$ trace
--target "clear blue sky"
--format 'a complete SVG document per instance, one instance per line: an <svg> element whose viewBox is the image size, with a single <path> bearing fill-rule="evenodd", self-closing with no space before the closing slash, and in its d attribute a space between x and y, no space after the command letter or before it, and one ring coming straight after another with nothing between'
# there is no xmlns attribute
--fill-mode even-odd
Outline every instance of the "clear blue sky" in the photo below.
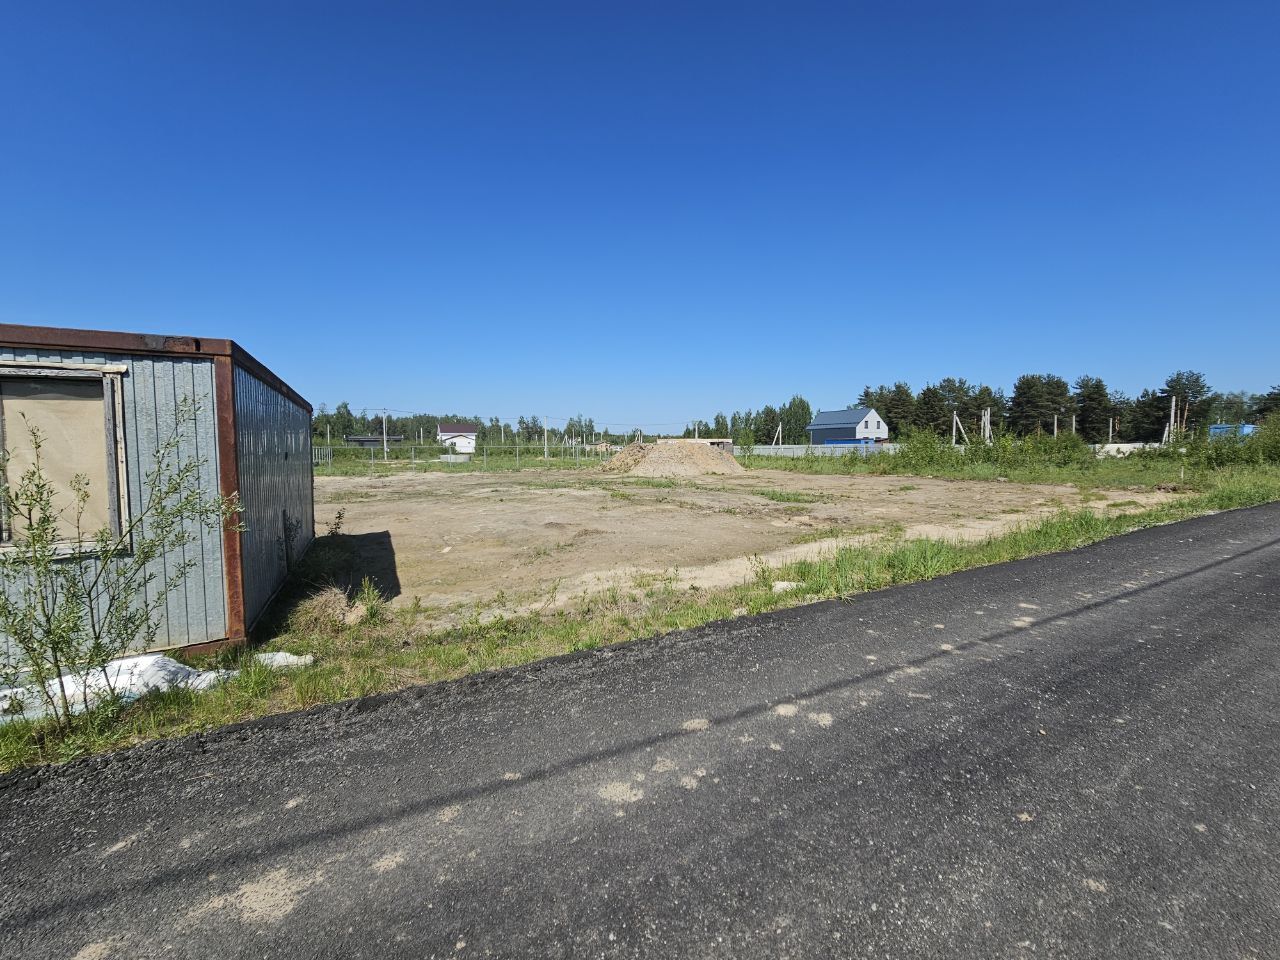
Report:
<svg viewBox="0 0 1280 960"><path fill-rule="evenodd" d="M317 403L500 415L585 413L615 428L682 421L802 395L827 409L854 400L864 384L960 376L1009 388L1019 372L1093 373L1132 393L1183 366L1203 370L1216 388L1262 391L1280 377L1280 4L1125 2L643 3L471 3L6 3L0 53L0 321L234 337Z"/></svg>

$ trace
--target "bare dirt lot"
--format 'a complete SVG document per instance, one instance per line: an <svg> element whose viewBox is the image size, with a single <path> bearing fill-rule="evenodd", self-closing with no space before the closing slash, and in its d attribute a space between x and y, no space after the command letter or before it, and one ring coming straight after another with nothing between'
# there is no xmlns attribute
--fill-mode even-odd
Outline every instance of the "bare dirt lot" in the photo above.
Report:
<svg viewBox="0 0 1280 960"><path fill-rule="evenodd" d="M317 477L317 523L323 526L344 510L343 532L353 534L367 570L398 603L419 602L441 611L462 606L519 609L558 603L612 586L633 586L668 577L678 586L720 587L741 583L761 560L769 565L814 556L841 546L887 535L957 539L981 538L1061 509L1087 506L1102 511L1136 510L1168 499L1170 494L1117 491L1082 495L1075 488L893 476L835 476L756 470L737 476L655 479L582 472L528 470L508 473L409 473L371 478Z"/></svg>

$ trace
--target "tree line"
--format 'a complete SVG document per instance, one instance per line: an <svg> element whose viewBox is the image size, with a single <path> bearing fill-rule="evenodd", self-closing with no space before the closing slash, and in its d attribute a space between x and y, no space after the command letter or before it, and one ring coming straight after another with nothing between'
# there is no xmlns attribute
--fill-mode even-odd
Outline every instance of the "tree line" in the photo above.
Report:
<svg viewBox="0 0 1280 960"><path fill-rule="evenodd" d="M1216 423L1257 423L1280 408L1280 384L1264 394L1215 391L1200 372L1185 370L1172 373L1161 386L1142 390L1135 398L1109 388L1101 378L1082 374L1073 383L1055 374L1024 374L1016 380L1011 396L1000 389L950 376L914 392L907 382L865 387L852 406L870 406L883 416L893 439L919 429L950 436L954 411L971 438L978 437L983 411L990 409L993 432L1025 436L1048 433L1073 430L1088 442L1159 442L1169 421L1172 398L1177 398L1180 424L1190 430ZM689 422L681 436L732 438L741 445L770 444L780 435L783 444L805 444L814 410L806 399L797 394L784 403ZM539 416L518 417L515 424L490 417L427 414L387 415L387 434L434 444L439 423L459 421L478 424L478 444L542 443L544 423ZM312 419L316 441L339 443L348 435L382 435L382 415L380 411L354 413L345 401L330 411L322 403ZM547 425L548 442L625 442L635 430L613 431L580 414L561 427Z"/></svg>
<svg viewBox="0 0 1280 960"><path fill-rule="evenodd" d="M1160 387L1142 390L1136 398L1108 387L1102 378L1083 374L1072 383L1055 374L1024 374L1017 379L1011 397L1001 389L948 376L915 392L907 382L865 387L853 406L871 407L880 413L895 440L912 431L924 430L950 436L954 411L970 438L978 438L984 410L991 410L992 432L1026 436L1054 432L1076 432L1089 443L1161 441L1170 416L1172 398L1177 397L1180 425L1189 430L1215 423L1257 423L1280 408L1280 385L1263 394L1213 391L1202 373L1187 370L1172 373ZM711 422L699 420L685 431L684 436L730 436L743 445L772 443L781 423L783 444L808 443L805 427L813 419L810 404L797 394L786 405L716 415Z"/></svg>
<svg viewBox="0 0 1280 960"><path fill-rule="evenodd" d="M439 423L467 423L477 425L477 443L492 445L520 443L532 445L543 443L543 421L539 416L518 417L514 424L495 417L487 418L457 414L388 414L385 419L387 436L400 436L407 442L430 444L437 443ZM381 411L353 411L345 400L330 410L322 403L312 416L313 435L316 441L341 445L347 436L381 436L383 431L383 415ZM569 419L563 427L547 426L547 438L550 443L606 441L618 442L626 438L596 425L592 418L580 415Z"/></svg>

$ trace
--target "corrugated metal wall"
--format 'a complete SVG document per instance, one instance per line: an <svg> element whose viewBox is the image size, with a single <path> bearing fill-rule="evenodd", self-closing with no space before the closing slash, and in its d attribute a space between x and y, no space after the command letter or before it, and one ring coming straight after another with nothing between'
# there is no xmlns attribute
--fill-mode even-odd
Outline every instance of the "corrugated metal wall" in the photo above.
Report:
<svg viewBox="0 0 1280 960"><path fill-rule="evenodd" d="M292 559L300 556L314 536L310 414L287 397L237 366L234 371L237 441L240 493L244 509L241 519L245 527L241 540L246 625L252 625L283 582Z"/></svg>
<svg viewBox="0 0 1280 960"><path fill-rule="evenodd" d="M215 495L218 491L218 459L214 397L214 365L212 360L80 353L68 351L14 351L0 343L0 361L124 364L129 370L122 378L127 484L131 511L137 511L143 500L143 477L154 466L157 446L178 427L176 414L181 402L188 397L198 405L194 416L181 427L180 457L199 459L202 488ZM153 592L188 558L195 561L195 567L168 598L167 612L155 642L155 647L179 646L227 637L225 584L221 530L205 530L182 553L157 560Z"/></svg>

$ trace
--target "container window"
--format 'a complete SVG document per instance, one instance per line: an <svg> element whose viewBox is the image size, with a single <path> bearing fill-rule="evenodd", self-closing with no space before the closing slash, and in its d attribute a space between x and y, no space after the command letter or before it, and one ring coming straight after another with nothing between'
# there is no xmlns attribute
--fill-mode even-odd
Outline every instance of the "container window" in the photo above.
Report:
<svg viewBox="0 0 1280 960"><path fill-rule="evenodd" d="M91 374L86 378L66 375L68 370L0 374L0 425L5 453L3 482L15 487L37 459L31 431L38 431L41 441L39 456L41 471L52 487L60 534L69 542L89 540L104 527L117 534L120 530L120 513L116 419L114 407L114 378ZM22 530L24 518L8 513L7 502L0 514L0 540L11 543L15 533ZM85 477L88 496L82 510L78 510L72 483L77 476Z"/></svg>

